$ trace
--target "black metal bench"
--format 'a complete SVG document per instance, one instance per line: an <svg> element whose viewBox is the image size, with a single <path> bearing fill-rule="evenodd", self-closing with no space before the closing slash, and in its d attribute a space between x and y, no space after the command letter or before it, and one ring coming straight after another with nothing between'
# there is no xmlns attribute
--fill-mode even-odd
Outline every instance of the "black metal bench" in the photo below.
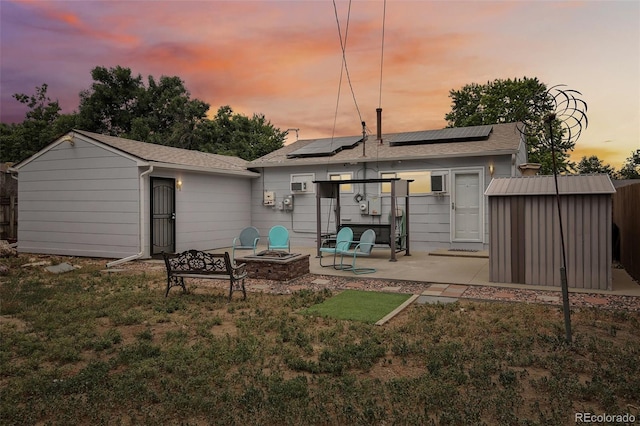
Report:
<svg viewBox="0 0 640 426"><path fill-rule="evenodd" d="M183 292L187 292L184 280L186 278L229 280L230 285L229 298L230 301L234 290L242 290L243 294L243 299L246 300L245 278L247 277L246 264L234 264L231 260L228 252L221 254L216 254L208 253L196 250L189 250L178 254L174 254L162 253L165 263L167 271L167 289L165 295L167 297L170 289L175 286L179 286L183 288Z"/></svg>

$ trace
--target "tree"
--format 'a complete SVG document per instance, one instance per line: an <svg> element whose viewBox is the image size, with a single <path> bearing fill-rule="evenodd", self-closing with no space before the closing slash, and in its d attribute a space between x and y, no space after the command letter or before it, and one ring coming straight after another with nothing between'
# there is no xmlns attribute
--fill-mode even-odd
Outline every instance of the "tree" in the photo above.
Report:
<svg viewBox="0 0 640 426"><path fill-rule="evenodd" d="M2 161L19 161L38 151L58 137L74 128L152 143L222 154L233 155L249 160L255 159L283 146L286 134L275 127L261 114L254 114L252 118L237 114L228 106L221 107L213 120L205 118L210 105L200 100L192 99L181 78L163 76L158 80L149 75L147 86L140 75L134 75L130 69L118 66L114 68L95 67L91 73L94 81L90 89L80 92L79 112L63 116L57 101L52 101L46 96L47 84L37 89L35 95L15 94L15 98L31 108L23 123L15 125L4 124L0 126L1 155Z"/></svg>
<svg viewBox="0 0 640 426"><path fill-rule="evenodd" d="M583 156L581 160L577 164L575 168L576 172L580 174L598 174L596 173L608 174L614 178L615 172L614 168L600 160L595 154L589 157Z"/></svg>
<svg viewBox="0 0 640 426"><path fill-rule="evenodd" d="M551 149L548 134L548 129L542 128L546 116L553 111L553 105L547 94L547 87L536 78L529 78L525 77L521 79L494 80L482 85L474 83L465 86L459 90L451 90L449 96L452 100L451 111L445 115L449 127L460 127L514 122L527 123L531 128L525 129L527 134L547 134L542 138L529 136L526 140L530 162L541 163L541 173L548 174L553 173ZM551 124L556 150L556 160L559 171L565 172L573 168L573 164L569 160L569 153L574 147L574 143L570 141L563 141L561 137L561 126L556 122Z"/></svg>
<svg viewBox="0 0 640 426"><path fill-rule="evenodd" d="M199 127L196 138L200 150L214 153L237 156L246 160L250 161L283 147L286 136L286 133L273 126L262 114L254 114L251 118L234 112L230 106L224 106L219 108L216 115L213 119Z"/></svg>
<svg viewBox="0 0 640 426"><path fill-rule="evenodd" d="M622 167L618 173L618 177L621 179L640 179L640 149L632 152L630 156L626 160Z"/></svg>
<svg viewBox="0 0 640 426"><path fill-rule="evenodd" d="M157 81L153 76L149 76L147 86L140 75L134 75L130 69L118 66L114 68L95 67L91 73L94 82L90 89L80 92L79 125L82 129L131 139L189 149L198 149L193 143L195 128L205 120L209 105L199 99L192 99L182 80L176 76L171 77L163 76Z"/></svg>
<svg viewBox="0 0 640 426"><path fill-rule="evenodd" d="M162 76L158 82L150 75L148 81L148 88L139 96L139 111L133 121L131 131L126 135L132 139L189 149L198 148L193 145L193 134L197 126L205 120L209 105L199 99L191 99L189 91L185 88L182 80L178 77L172 77Z"/></svg>
<svg viewBox="0 0 640 426"><path fill-rule="evenodd" d="M19 102L29 107L23 122L18 124L2 124L0 131L0 162L19 162L36 153L50 143L56 138L70 130L75 126L75 115L63 115L59 113L61 109L57 100L52 101L47 94L48 86L44 84L37 88L34 95L21 94L14 94L13 97Z"/></svg>
<svg viewBox="0 0 640 426"><path fill-rule="evenodd" d="M130 69L118 66L110 69L102 67L96 67L90 72L94 81L91 88L80 93L79 117L78 124L81 129L98 133L120 136L131 132L134 118L140 116L139 100L146 90L144 86L140 75L133 76Z"/></svg>

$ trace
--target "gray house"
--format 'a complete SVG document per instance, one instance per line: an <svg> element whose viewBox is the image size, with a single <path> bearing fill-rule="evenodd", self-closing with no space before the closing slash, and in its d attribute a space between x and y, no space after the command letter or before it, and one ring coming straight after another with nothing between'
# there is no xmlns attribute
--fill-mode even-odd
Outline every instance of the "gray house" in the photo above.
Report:
<svg viewBox="0 0 640 426"><path fill-rule="evenodd" d="M414 249L423 250L436 247L486 250L489 242L487 204L484 192L491 178L520 176L518 165L526 162L526 148L515 123L383 135L381 140L359 136L297 141L250 163L238 158L151 144L77 130L68 133L11 170L19 178L19 201L18 250L22 252L101 257L123 260L152 256L164 251L203 250L227 247L245 226L254 225L266 239L270 227L280 224L289 229L293 246L317 246L317 218L316 181L351 180L357 182L340 184L340 220L341 224L380 225L389 224L391 218L411 221L409 242ZM395 200L396 214L391 214L391 182L394 178L410 182L411 208L407 219L402 199ZM335 232L335 199L321 199L322 233Z"/></svg>
<svg viewBox="0 0 640 426"><path fill-rule="evenodd" d="M22 252L128 259L151 256L164 251L182 251L188 249L211 249L229 246L232 240L252 219L250 200L252 195L252 180L260 175L247 169L247 162L238 158L180 149L74 130L63 136L39 152L13 168L19 179L19 201L18 250Z"/></svg>
<svg viewBox="0 0 640 426"><path fill-rule="evenodd" d="M492 125L390 134L384 135L378 140L370 136L365 140L360 136L306 140L300 140L249 163L250 168L259 172L260 177L253 181L251 196L252 214L251 223L265 233L272 226L278 224L286 226L290 230L293 245L316 246L316 182L331 180L361 180L398 178L410 181L410 243L412 248L420 250L435 248L487 249L489 241L487 200L484 193L492 177L513 177L522 175L518 166L527 162L526 147L515 123ZM340 223L346 226L350 223L367 224L384 224L389 222L391 209L390 183L357 182L340 185ZM336 232L335 200L322 198L321 210L323 233ZM403 216L402 200L396 206L398 218Z"/></svg>

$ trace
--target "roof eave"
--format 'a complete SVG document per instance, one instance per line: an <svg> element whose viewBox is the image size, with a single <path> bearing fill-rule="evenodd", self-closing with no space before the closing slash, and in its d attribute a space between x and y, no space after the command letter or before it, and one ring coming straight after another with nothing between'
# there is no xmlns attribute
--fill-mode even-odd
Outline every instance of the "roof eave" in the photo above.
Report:
<svg viewBox="0 0 640 426"><path fill-rule="evenodd" d="M320 157L312 157L297 159L284 159L277 162L252 162L247 166L250 168L261 168L302 165L316 165L335 164L373 162L398 161L404 161L426 159L456 158L467 157L480 157L506 155L511 155L518 152L516 149L506 149L502 150L498 150L467 153L441 154L425 155L411 155L387 157L369 157L347 158L339 158L339 159L323 157L324 161L305 161L303 160Z"/></svg>
<svg viewBox="0 0 640 426"><path fill-rule="evenodd" d="M159 162L148 162L155 168L162 168L176 170L180 170L219 175L227 175L251 178L257 178L261 174L247 170L233 170L214 168L199 166L190 166L178 164Z"/></svg>

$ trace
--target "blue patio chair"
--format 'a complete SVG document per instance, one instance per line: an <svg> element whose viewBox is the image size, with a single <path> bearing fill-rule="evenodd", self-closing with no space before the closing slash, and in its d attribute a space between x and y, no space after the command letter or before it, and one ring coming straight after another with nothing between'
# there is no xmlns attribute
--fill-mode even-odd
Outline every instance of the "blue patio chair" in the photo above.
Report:
<svg viewBox="0 0 640 426"><path fill-rule="evenodd" d="M268 250L283 250L285 249L290 252L290 244L289 233L286 227L280 225L276 225L271 228L268 235Z"/></svg>
<svg viewBox="0 0 640 426"><path fill-rule="evenodd" d="M356 259L360 256L369 256L375 244L376 236L374 229L367 229L362 234L359 241L351 243L357 243L354 248L341 251L339 269L346 270L350 270L356 274L376 273L376 268L360 268L356 267ZM352 263L344 265L344 257L352 257Z"/></svg>
<svg viewBox="0 0 640 426"><path fill-rule="evenodd" d="M348 227L343 227L337 234L335 239L335 243L333 247L328 246L329 242L333 242L333 239L327 239L322 241L320 251L320 266L324 267L328 266L332 266L336 269L342 269L336 265L336 261L337 255L342 253L344 251L349 250L351 243L353 239L353 230ZM322 262L323 253L333 254L333 265L323 265Z"/></svg>
<svg viewBox="0 0 640 426"><path fill-rule="evenodd" d="M235 250L252 250L254 255L256 253L256 249L258 242L260 238L258 229L254 227L247 227L241 231L239 236L233 239L232 248L232 260L235 260Z"/></svg>

